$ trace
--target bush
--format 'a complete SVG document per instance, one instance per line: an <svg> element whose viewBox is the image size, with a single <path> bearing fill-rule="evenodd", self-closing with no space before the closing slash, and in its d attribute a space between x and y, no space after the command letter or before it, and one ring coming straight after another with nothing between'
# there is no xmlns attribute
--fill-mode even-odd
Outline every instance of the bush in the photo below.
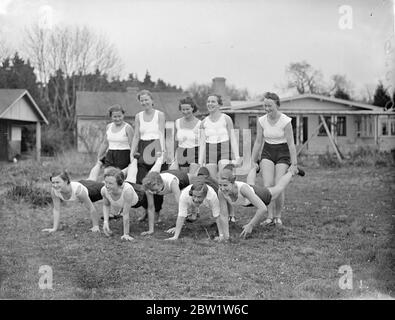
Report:
<svg viewBox="0 0 395 320"><path fill-rule="evenodd" d="M42 154L45 156L54 156L59 152L63 152L68 149L72 148L73 142L73 134L70 132L64 132L54 127L45 127L42 133Z"/></svg>
<svg viewBox="0 0 395 320"><path fill-rule="evenodd" d="M328 151L326 153L318 156L318 162L320 166L325 167L340 167L341 165L335 154L333 154Z"/></svg>
<svg viewBox="0 0 395 320"><path fill-rule="evenodd" d="M49 191L45 189L36 186L29 182L22 185L17 185L10 188L7 192L6 196L10 199L18 201L22 199L29 202L34 206L42 207L47 205L51 203L52 201L51 195Z"/></svg>

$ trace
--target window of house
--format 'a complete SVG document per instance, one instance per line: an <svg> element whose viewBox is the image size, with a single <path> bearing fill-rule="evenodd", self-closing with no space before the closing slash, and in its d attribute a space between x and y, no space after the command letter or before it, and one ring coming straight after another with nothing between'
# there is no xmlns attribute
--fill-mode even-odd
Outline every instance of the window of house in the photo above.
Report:
<svg viewBox="0 0 395 320"><path fill-rule="evenodd" d="M344 116L338 116L336 120L336 130L337 136L346 136L346 117Z"/></svg>
<svg viewBox="0 0 395 320"><path fill-rule="evenodd" d="M331 117L329 116L325 116L324 119L328 127L329 131L330 133L331 131ZM326 131L324 126L321 126L319 130L318 136L327 136ZM322 123L321 118L322 117L317 118L319 119L319 124L321 124Z"/></svg>
<svg viewBox="0 0 395 320"><path fill-rule="evenodd" d="M395 136L395 118L391 118L390 121L390 134L391 136Z"/></svg>
<svg viewBox="0 0 395 320"><path fill-rule="evenodd" d="M387 136L388 134L388 119L384 118L386 119L381 119L381 135L383 136Z"/></svg>

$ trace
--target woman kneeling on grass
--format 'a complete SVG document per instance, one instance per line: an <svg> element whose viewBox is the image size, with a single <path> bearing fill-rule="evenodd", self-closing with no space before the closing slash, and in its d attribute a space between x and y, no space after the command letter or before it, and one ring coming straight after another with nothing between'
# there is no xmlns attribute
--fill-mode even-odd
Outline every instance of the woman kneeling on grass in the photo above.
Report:
<svg viewBox="0 0 395 320"><path fill-rule="evenodd" d="M240 205L246 207L254 206L257 210L256 213L249 223L243 226L243 230L239 236L244 237L244 238L252 232L254 226L262 220L267 212L267 206L281 194L292 179L293 173L301 176L305 175L304 171L299 168L294 168L297 170L289 171L284 175L280 179L276 185L272 187L261 187L255 185L255 179L246 183L240 181L236 181L236 177L233 173L234 166L230 164L225 166L219 175L219 189L218 196L221 208L221 213L225 227L224 232L224 240L229 239L229 232L228 217L234 210L234 205Z"/></svg>
<svg viewBox="0 0 395 320"><path fill-rule="evenodd" d="M53 228L42 229L45 232L54 232L58 230L60 219L60 206L61 200L67 202L75 201L77 200L83 203L89 210L93 226L90 230L93 232L99 232L98 214L92 202L94 202L102 199L100 191L104 185L103 183L90 180L70 181L69 175L65 170L61 173L53 173L50 178L52 184L51 195L54 204L53 211Z"/></svg>

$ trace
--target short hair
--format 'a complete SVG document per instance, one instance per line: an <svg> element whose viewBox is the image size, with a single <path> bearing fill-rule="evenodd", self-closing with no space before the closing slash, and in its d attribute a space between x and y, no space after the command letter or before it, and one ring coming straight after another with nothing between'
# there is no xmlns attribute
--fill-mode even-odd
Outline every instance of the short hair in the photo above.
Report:
<svg viewBox="0 0 395 320"><path fill-rule="evenodd" d="M70 184L70 177L67 171L64 169L65 170L57 171L52 172L51 177L50 175L50 180L52 183L52 178L60 176L59 177L64 181L68 183L66 184Z"/></svg>
<svg viewBox="0 0 395 320"><path fill-rule="evenodd" d="M118 185L121 186L123 183L125 179L124 173L118 168L114 167L107 167L104 172L104 178L111 176L115 178Z"/></svg>
<svg viewBox="0 0 395 320"><path fill-rule="evenodd" d="M279 108L280 106L280 100L279 96L275 93L270 92L266 92L264 95L264 98L273 100L277 105Z"/></svg>
<svg viewBox="0 0 395 320"><path fill-rule="evenodd" d="M199 193L200 194L205 198L208 192L208 188L203 177L197 180L192 184L189 195L192 196L194 191Z"/></svg>
<svg viewBox="0 0 395 320"><path fill-rule="evenodd" d="M143 90L139 91L137 95L137 98L140 102L140 97L144 95L148 95L151 99L152 100L153 100L153 96L151 92L148 90Z"/></svg>
<svg viewBox="0 0 395 320"><path fill-rule="evenodd" d="M142 181L142 184L145 190L152 190L152 187L155 185L159 184L163 184L163 180L159 173L155 171L152 171L147 174Z"/></svg>
<svg viewBox="0 0 395 320"><path fill-rule="evenodd" d="M203 167L199 168L199 169L197 173L197 176L206 176L206 177L210 176L209 169L208 171L207 167Z"/></svg>
<svg viewBox="0 0 395 320"><path fill-rule="evenodd" d="M186 104L190 105L193 109L194 114L198 109L196 104L192 98L190 97L186 97L182 99L179 102L179 110L181 110L181 106L185 104Z"/></svg>
<svg viewBox="0 0 395 320"><path fill-rule="evenodd" d="M218 104L222 106L223 105L223 101L221 95L213 93L214 94L209 94L208 97L213 96L215 96L217 99Z"/></svg>
<svg viewBox="0 0 395 320"><path fill-rule="evenodd" d="M220 171L219 175L219 179L223 179L228 181L232 183L234 183L236 179L236 176L233 174L234 166L233 164L228 164Z"/></svg>
<svg viewBox="0 0 395 320"><path fill-rule="evenodd" d="M122 112L122 114L125 114L125 110L118 104L116 104L111 106L110 106L108 110L109 116L111 117L113 112Z"/></svg>

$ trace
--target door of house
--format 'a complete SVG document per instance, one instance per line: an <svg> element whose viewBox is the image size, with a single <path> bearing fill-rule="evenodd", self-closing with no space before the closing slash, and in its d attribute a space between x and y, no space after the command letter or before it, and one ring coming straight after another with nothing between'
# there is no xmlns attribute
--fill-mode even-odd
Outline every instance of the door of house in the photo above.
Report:
<svg viewBox="0 0 395 320"><path fill-rule="evenodd" d="M8 131L7 122L3 121L0 121L0 161L8 160Z"/></svg>

